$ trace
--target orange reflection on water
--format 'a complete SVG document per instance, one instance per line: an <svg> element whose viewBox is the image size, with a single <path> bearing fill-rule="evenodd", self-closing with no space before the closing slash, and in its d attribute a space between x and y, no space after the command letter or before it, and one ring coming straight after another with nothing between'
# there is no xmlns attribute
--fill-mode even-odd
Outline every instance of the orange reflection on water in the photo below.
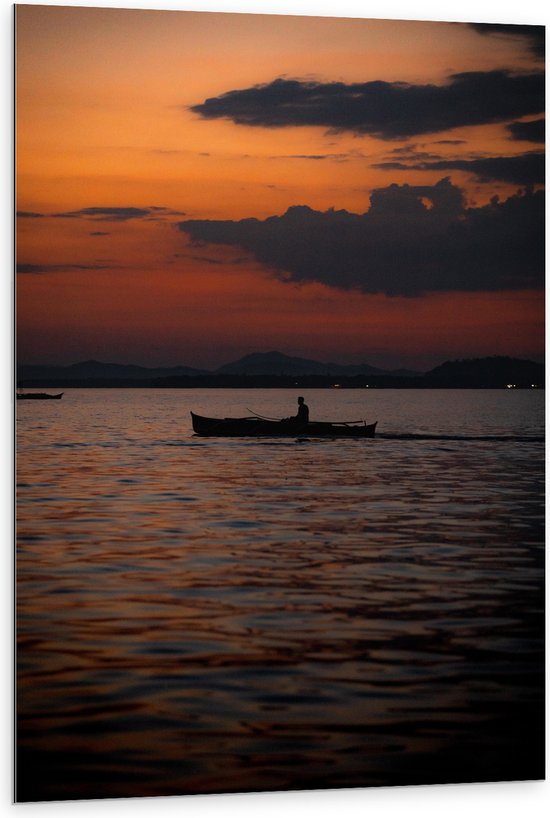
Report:
<svg viewBox="0 0 550 818"><path fill-rule="evenodd" d="M338 411L376 413L386 429L429 430L433 438L407 441L382 436L371 441L218 440L193 437L188 419L189 407L237 415L246 404L267 415L291 404L293 390L67 390L61 403L18 406L18 701L19 797L25 800L411 783L520 776L538 770L543 689L537 680L543 645L543 607L542 394L537 392L311 390L306 399L317 416L332 416ZM505 442L520 421L526 440ZM493 747L491 754L470 751L480 745ZM471 437L451 439L448 429Z"/></svg>

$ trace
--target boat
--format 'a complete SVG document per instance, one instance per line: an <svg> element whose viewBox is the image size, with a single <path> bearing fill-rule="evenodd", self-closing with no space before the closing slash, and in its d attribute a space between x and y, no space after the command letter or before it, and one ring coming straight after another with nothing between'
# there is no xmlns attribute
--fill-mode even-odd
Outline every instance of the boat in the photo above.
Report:
<svg viewBox="0 0 550 818"><path fill-rule="evenodd" d="M364 421L344 422L324 422L312 421L303 423L294 419L278 420L266 419L256 415L239 418L215 418L205 417L191 412L193 431L197 434L203 436L215 436L234 437L249 436L253 437L262 436L293 437L299 436L324 437L355 437L374 438L377 422L368 424Z"/></svg>
<svg viewBox="0 0 550 818"><path fill-rule="evenodd" d="M52 394L40 392L35 392L33 393L17 393L16 396L17 399L32 399L36 400L51 399L61 399L64 393Z"/></svg>

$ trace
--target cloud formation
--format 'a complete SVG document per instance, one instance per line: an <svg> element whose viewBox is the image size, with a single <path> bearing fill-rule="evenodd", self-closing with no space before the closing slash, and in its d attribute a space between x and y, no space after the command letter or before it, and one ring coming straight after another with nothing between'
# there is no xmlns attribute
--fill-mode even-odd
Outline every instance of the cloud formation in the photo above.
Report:
<svg viewBox="0 0 550 818"><path fill-rule="evenodd" d="M57 272L64 272L76 270L84 270L88 271L93 270L113 269L113 265L97 263L93 264L81 264L77 263L59 264L51 264L47 263L41 264L21 263L17 263L16 272L23 274L39 274Z"/></svg>
<svg viewBox="0 0 550 818"><path fill-rule="evenodd" d="M545 144L545 118L524 122L516 121L507 125L507 130L511 133L511 138L517 141L527 141Z"/></svg>
<svg viewBox="0 0 550 818"><path fill-rule="evenodd" d="M99 221L127 221L133 219L139 219L151 215L153 209L149 208L123 207L89 207L74 211L70 211L53 214L55 218L60 218L89 219Z"/></svg>
<svg viewBox="0 0 550 818"><path fill-rule="evenodd" d="M536 26L509 24L469 23L467 25L481 34L496 37L511 37L525 40L529 49L533 55L541 59L545 58L545 30L544 26Z"/></svg>
<svg viewBox="0 0 550 818"><path fill-rule="evenodd" d="M515 74L502 70L486 72L468 72L451 75L444 85L414 85L403 82L372 81L363 83L322 82L278 79L268 84L230 91L191 107L191 111L206 119L228 118L236 124L269 128L293 126L321 126L336 131L350 131L390 139L444 131L457 127L499 122L544 112L544 73Z"/></svg>
<svg viewBox="0 0 550 818"><path fill-rule="evenodd" d="M469 172L476 176L483 182L498 181L521 185L545 184L545 157L543 152L530 152L521 155L504 157L491 157L467 159L443 159L424 161L392 161L375 164L373 167L386 170L419 170L423 171L444 170L460 170Z"/></svg>
<svg viewBox="0 0 550 818"><path fill-rule="evenodd" d="M488 206L467 209L461 189L445 178L433 186L392 185L372 191L370 211L356 215L345 210L320 212L305 206L290 207L283 216L272 216L263 221L253 218L236 221L191 220L180 222L178 227L194 241L235 246L248 251L282 280L299 283L318 282L340 289L392 295L418 296L428 291L495 291L542 287L544 280L544 196L543 192L519 194L500 204L496 197Z"/></svg>
<svg viewBox="0 0 550 818"><path fill-rule="evenodd" d="M123 222L138 219L156 220L168 216L181 216L186 214L179 211L175 211L165 207L157 206L150 206L145 208L133 207L88 207L77 210L51 214L55 218L78 219L84 219L94 221Z"/></svg>
<svg viewBox="0 0 550 818"><path fill-rule="evenodd" d="M174 255L174 258L180 259L184 259L215 266L231 266L244 264L249 260L245 257L239 257L226 259L202 255L196 255L184 253L179 253Z"/></svg>
<svg viewBox="0 0 550 818"><path fill-rule="evenodd" d="M353 159L365 159L364 155L358 152L351 152L349 153L314 154L300 154L278 155L273 155L268 158L274 160L287 159L320 161L327 160L338 162L338 163L347 162Z"/></svg>

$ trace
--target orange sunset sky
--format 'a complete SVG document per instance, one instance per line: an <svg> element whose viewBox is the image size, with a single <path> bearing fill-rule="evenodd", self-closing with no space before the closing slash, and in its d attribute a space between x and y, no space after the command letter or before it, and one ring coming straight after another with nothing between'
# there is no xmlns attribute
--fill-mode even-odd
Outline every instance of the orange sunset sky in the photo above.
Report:
<svg viewBox="0 0 550 818"><path fill-rule="evenodd" d="M542 360L544 352L544 122L542 28L419 22L20 5L16 7L17 358L21 363L68 364L91 358L122 363L214 368L254 351L277 351L319 360L427 369L449 359L499 354Z"/></svg>

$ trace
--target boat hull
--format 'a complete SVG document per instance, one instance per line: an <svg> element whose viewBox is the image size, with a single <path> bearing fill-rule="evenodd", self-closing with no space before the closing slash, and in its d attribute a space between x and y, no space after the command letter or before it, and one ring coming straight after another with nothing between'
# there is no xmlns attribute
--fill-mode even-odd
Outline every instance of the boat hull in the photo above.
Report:
<svg viewBox="0 0 550 818"><path fill-rule="evenodd" d="M18 393L15 397L19 400L25 399L30 400L61 399L64 393L60 393L54 395L46 393Z"/></svg>
<svg viewBox="0 0 550 818"><path fill-rule="evenodd" d="M374 438L377 423L369 424L341 424L318 422L311 422L304 424L293 420L271 421L255 417L239 418L224 418L220 419L204 417L191 412L193 429L196 434L203 436L243 437L258 437L262 436L277 437L355 437Z"/></svg>

